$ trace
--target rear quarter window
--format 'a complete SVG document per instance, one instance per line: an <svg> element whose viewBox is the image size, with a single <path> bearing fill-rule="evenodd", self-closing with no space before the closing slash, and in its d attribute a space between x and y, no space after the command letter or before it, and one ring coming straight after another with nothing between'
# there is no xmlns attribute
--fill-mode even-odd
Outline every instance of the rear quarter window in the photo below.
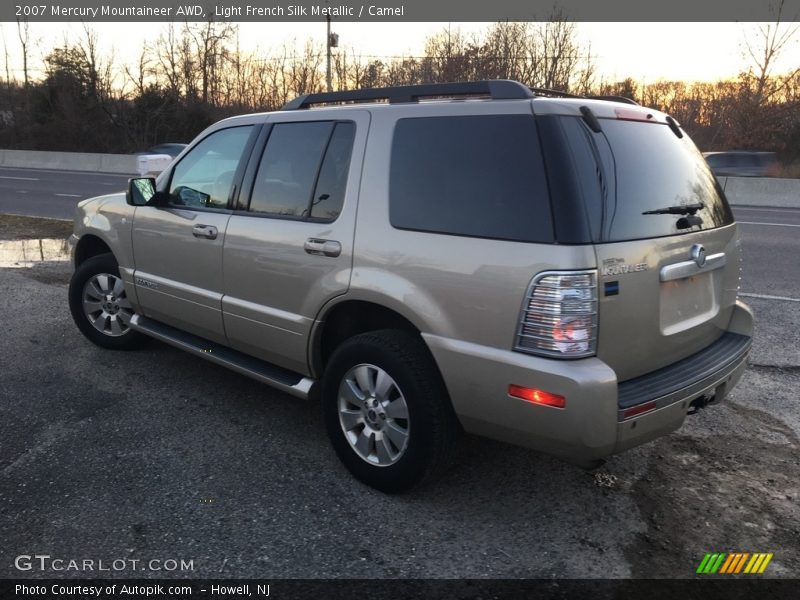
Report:
<svg viewBox="0 0 800 600"><path fill-rule="evenodd" d="M534 116L523 115L488 115L484 116L429 117L401 119L397 121L392 145L390 179L390 222L396 228L477 237L528 242L553 242L554 237L548 190Z"/></svg>

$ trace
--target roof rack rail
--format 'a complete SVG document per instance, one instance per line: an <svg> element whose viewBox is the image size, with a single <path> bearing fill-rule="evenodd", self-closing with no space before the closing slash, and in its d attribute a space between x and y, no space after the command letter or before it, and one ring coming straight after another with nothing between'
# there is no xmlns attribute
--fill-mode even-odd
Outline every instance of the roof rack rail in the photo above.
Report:
<svg viewBox="0 0 800 600"><path fill-rule="evenodd" d="M581 98L581 96L558 90L551 89L547 88L528 88L537 96L548 96L552 97L573 98Z"/></svg>
<svg viewBox="0 0 800 600"><path fill-rule="evenodd" d="M640 104L634 100L630 98L622 96L614 95L599 95L597 96L587 96L588 99L608 101L618 102L640 106Z"/></svg>
<svg viewBox="0 0 800 600"><path fill-rule="evenodd" d="M489 80L474 82L461 82L415 85L381 88L373 88L358 90L307 94L299 96L282 107L283 111L305 109L316 104L339 103L356 103L387 99L389 103L411 103L423 98L454 96L487 96L494 100L505 99L522 99L534 97L534 92L526 86L514 80Z"/></svg>

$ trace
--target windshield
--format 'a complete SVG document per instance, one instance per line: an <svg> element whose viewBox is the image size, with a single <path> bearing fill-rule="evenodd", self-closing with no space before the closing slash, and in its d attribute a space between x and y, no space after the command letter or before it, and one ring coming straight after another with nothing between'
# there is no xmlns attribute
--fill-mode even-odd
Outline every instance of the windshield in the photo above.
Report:
<svg viewBox="0 0 800 600"><path fill-rule="evenodd" d="M595 241L602 242L633 240L682 234L719 227L733 222L733 217L722 190L703 157L686 134L681 139L665 124L609 119L601 119L602 133L596 134L590 131L579 118L564 118L563 126L583 182L583 194Z"/></svg>

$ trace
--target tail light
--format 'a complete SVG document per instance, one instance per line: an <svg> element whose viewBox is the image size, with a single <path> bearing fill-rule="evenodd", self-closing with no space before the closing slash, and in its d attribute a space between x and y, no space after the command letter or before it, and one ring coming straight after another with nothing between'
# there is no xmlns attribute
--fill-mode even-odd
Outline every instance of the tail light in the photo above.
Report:
<svg viewBox="0 0 800 600"><path fill-rule="evenodd" d="M585 271L544 272L537 275L530 284L522 309L515 350L549 357L576 358L591 356L596 353L597 330L597 274L595 270Z"/></svg>

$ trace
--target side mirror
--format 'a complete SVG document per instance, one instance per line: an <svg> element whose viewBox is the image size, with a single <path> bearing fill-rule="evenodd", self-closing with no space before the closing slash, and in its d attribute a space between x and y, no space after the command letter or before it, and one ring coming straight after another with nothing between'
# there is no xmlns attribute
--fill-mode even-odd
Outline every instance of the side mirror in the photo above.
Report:
<svg viewBox="0 0 800 600"><path fill-rule="evenodd" d="M135 206L158 205L160 201L165 194L156 190L155 178L130 178L128 188L126 195L126 202L130 205Z"/></svg>

